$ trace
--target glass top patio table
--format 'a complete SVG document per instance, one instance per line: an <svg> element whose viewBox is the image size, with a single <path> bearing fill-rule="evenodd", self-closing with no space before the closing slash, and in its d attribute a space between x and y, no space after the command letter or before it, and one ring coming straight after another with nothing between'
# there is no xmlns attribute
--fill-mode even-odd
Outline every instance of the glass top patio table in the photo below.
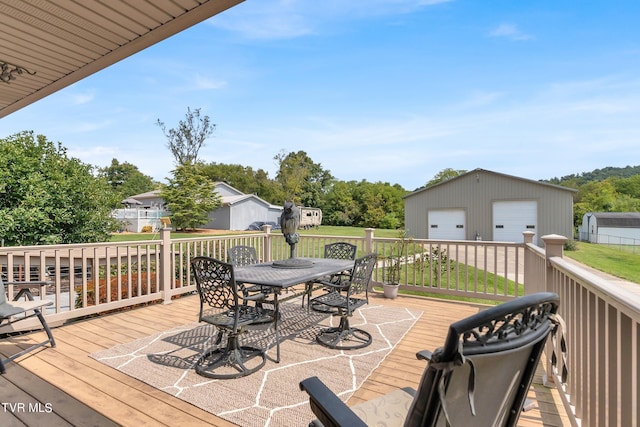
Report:
<svg viewBox="0 0 640 427"><path fill-rule="evenodd" d="M235 280L239 282L281 288L287 288L325 276L338 273L349 270L353 267L354 261L323 258L299 258L302 260L308 260L312 262L311 267L305 268L286 268L274 267L272 263L261 263L235 268Z"/></svg>

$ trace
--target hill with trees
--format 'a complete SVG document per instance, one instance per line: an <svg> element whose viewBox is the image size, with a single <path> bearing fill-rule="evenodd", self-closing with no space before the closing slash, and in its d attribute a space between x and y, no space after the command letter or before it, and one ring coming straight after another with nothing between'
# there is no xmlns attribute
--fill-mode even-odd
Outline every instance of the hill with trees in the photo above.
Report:
<svg viewBox="0 0 640 427"><path fill-rule="evenodd" d="M583 215L587 212L640 212L640 166L627 166L623 168L617 167L608 167L575 175L570 175L560 178L553 178L542 182L560 185L578 190L574 197L574 224L577 225L581 223Z"/></svg>
<svg viewBox="0 0 640 427"><path fill-rule="evenodd" d="M552 178L548 180L544 180L544 182L576 188L580 185L595 181L603 181L609 178L630 178L636 175L640 175L640 166L627 166L625 167L607 167L600 169L596 169L590 172L584 172L580 174L575 174L569 175L559 178Z"/></svg>

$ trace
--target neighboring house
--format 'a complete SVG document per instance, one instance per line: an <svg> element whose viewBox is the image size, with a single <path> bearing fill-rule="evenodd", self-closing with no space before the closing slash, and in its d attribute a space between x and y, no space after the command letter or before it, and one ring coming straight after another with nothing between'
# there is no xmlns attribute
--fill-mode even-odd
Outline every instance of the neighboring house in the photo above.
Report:
<svg viewBox="0 0 640 427"><path fill-rule="evenodd" d="M587 212L583 217L581 226L579 228L579 240L593 243L623 245L640 245L640 212Z"/></svg>
<svg viewBox="0 0 640 427"><path fill-rule="evenodd" d="M160 196L160 190L154 190L152 191L128 197L128 198L124 200L131 200L138 201L140 204L133 207L140 209L157 209L162 210L166 209L164 201Z"/></svg>
<svg viewBox="0 0 640 427"><path fill-rule="evenodd" d="M250 224L257 221L278 223L282 210L281 206L272 205L255 195L248 195L223 182L216 182L215 190L221 197L222 206L209 214L209 222L200 226L204 228L226 230L247 230ZM136 207L137 212L146 211L147 216L157 216L159 226L159 216L171 216L166 210L165 201L160 197L160 190L155 190L150 192L135 195L128 198L141 202ZM141 228L128 226L133 229L139 232ZM157 215L151 212L160 212Z"/></svg>
<svg viewBox="0 0 640 427"><path fill-rule="evenodd" d="M276 206L269 203L255 195L248 195L223 182L218 182L216 185L216 190L222 199L222 206L209 215L210 221L202 227L205 228L227 230L247 230L250 224L257 221L262 222L270 222L279 223L279 219L283 209L282 206Z"/></svg>
<svg viewBox="0 0 640 427"><path fill-rule="evenodd" d="M481 169L476 169L469 172L431 186L417 190L405 196L405 227L409 234L417 238L423 238L443 240L486 240L516 242L523 242L523 231L535 232L534 243L541 244L540 237L549 234L557 234L573 238L573 195L576 190Z"/></svg>

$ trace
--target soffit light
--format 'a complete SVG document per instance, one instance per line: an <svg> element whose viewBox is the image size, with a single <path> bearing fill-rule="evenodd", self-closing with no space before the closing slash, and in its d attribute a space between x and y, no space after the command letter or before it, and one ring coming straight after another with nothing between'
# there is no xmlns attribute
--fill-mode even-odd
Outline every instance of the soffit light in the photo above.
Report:
<svg viewBox="0 0 640 427"><path fill-rule="evenodd" d="M31 75L35 75L37 72L32 72L21 66L15 65L2 60L0 60L0 81L9 84L11 81L16 79L15 74L21 74L25 72Z"/></svg>

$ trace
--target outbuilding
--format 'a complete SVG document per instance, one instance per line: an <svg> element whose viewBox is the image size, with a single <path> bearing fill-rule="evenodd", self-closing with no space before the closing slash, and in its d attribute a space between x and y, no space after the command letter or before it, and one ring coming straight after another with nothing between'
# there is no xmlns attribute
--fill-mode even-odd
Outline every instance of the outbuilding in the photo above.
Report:
<svg viewBox="0 0 640 427"><path fill-rule="evenodd" d="M541 244L540 237L549 234L557 234L573 238L573 195L577 190L565 187L517 177L482 169L476 169L453 178L415 191L405 196L405 227L409 234L417 238L425 238L439 240L486 240L512 242L523 242L523 231L530 231L534 233L534 243Z"/></svg>
<svg viewBox="0 0 640 427"><path fill-rule="evenodd" d="M579 228L579 237L581 241L587 241L593 243L620 245L640 245L640 212L586 212L583 217L581 226Z"/></svg>
<svg viewBox="0 0 640 427"><path fill-rule="evenodd" d="M209 215L209 222L202 227L204 228L226 230L247 230L252 223L257 222L261 222L278 223L283 209L282 206L273 205L253 194L246 194L223 182L217 182L215 188L216 192L221 196L222 205Z"/></svg>
<svg viewBox="0 0 640 427"><path fill-rule="evenodd" d="M223 182L216 182L215 191L221 196L221 206L209 214L209 221L201 226L204 228L226 230L247 230L253 222L268 222L277 224L283 208L269 203L254 194L245 194L233 187ZM144 225L151 225L155 228L160 228L160 218L171 215L158 190L148 192L129 197L138 202L133 209L119 209L114 212L114 216L123 223L123 229L129 231L140 232Z"/></svg>

